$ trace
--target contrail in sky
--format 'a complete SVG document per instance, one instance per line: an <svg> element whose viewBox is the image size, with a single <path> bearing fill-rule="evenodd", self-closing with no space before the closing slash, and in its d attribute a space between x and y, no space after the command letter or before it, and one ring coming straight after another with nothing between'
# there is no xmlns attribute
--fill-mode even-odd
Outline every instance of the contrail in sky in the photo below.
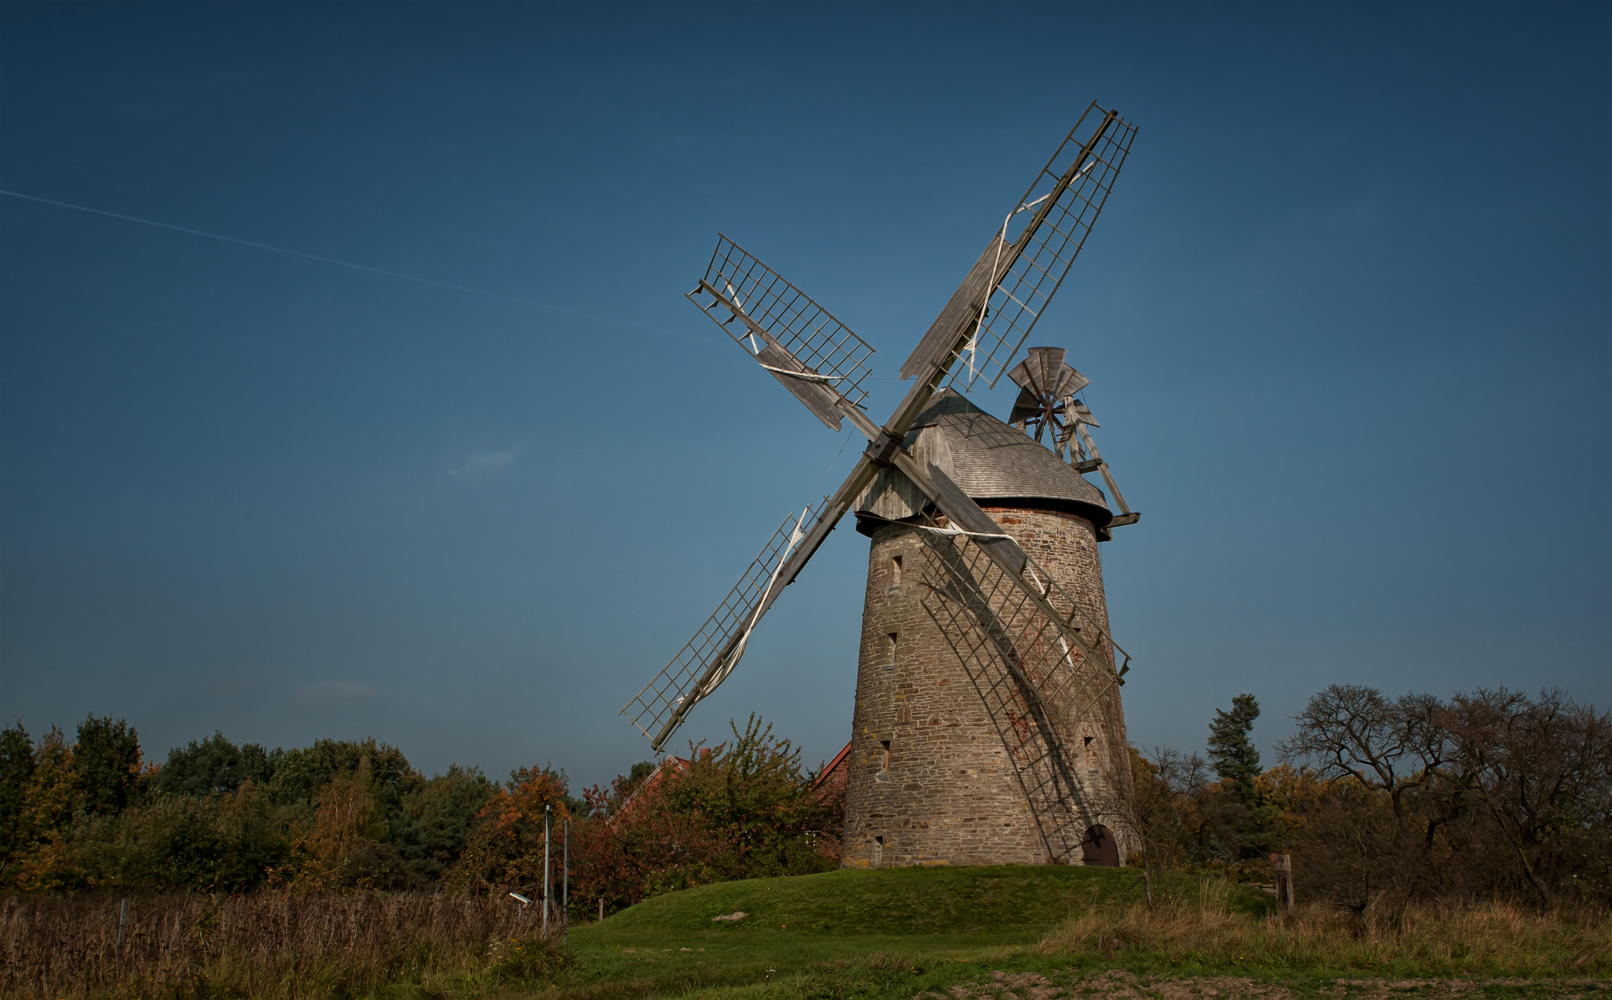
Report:
<svg viewBox="0 0 1612 1000"><path fill-rule="evenodd" d="M458 291L537 307L583 317L665 333L656 327L584 312L529 299L361 264L233 237L7 190L0 188L0 195L165 229L253 248Z"/></svg>

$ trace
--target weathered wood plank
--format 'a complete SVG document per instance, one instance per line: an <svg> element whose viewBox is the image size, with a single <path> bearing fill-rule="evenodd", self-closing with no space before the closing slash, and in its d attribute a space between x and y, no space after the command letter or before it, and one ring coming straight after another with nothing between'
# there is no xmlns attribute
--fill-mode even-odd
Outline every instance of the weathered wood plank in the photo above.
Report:
<svg viewBox="0 0 1612 1000"><path fill-rule="evenodd" d="M1002 535L1002 528L940 469L932 463L925 470L935 491L932 497L943 512L955 523L967 531L981 534ZM1015 575L1022 575L1027 560L1025 554L1012 538L976 538L970 539L990 552L998 554Z"/></svg>
<svg viewBox="0 0 1612 1000"><path fill-rule="evenodd" d="M832 430L839 431L841 427L841 416L836 404L837 394L828 389L823 383L792 377L781 372L768 371L773 376L820 420ZM759 363L788 371L804 372L809 370L789 352L769 338L756 357Z"/></svg>
<svg viewBox="0 0 1612 1000"><path fill-rule="evenodd" d="M906 379L927 373L933 365L944 361L946 355L954 349L969 324L977 319L982 304L994 286L993 279L999 279L1014 262L1014 248L1003 241L1000 233L995 233L986 248L900 370L900 378Z"/></svg>

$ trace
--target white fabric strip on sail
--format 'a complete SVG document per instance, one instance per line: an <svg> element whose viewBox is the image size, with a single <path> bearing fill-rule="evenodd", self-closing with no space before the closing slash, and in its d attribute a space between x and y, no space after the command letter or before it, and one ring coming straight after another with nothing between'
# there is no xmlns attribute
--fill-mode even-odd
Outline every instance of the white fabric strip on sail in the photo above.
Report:
<svg viewBox="0 0 1612 1000"><path fill-rule="evenodd" d="M699 691L694 694L692 700L696 702L710 695L732 672L744 653L748 640L760 617L766 596L771 590L794 548L804 536L804 524L812 509L808 507L797 520L788 541L770 578L767 587L763 589L752 614L746 624L734 649L722 666Z"/></svg>
<svg viewBox="0 0 1612 1000"><path fill-rule="evenodd" d="M845 380L846 376L828 376L812 372L799 372L770 365L758 361L759 366L767 370L807 381L818 382L832 382Z"/></svg>

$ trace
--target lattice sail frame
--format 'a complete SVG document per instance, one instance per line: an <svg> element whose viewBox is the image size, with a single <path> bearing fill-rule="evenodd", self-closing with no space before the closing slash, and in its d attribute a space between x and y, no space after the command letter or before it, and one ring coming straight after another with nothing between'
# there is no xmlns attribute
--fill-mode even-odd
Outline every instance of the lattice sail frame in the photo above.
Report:
<svg viewBox="0 0 1612 1000"><path fill-rule="evenodd" d="M665 727L714 690L715 684L701 683L730 648L733 639L753 624L756 610L794 543L818 520L822 504L788 515L717 609L671 661L621 711L645 736L657 741ZM717 680L718 684L738 661L734 656Z"/></svg>
<svg viewBox="0 0 1612 1000"><path fill-rule="evenodd" d="M1070 727L1082 723L1103 726L1103 706L1128 669L1129 658L1045 572L1029 560L1025 571L1063 621L1063 627L1049 619L974 542L962 538L926 534L919 578L928 591L920 602L958 656L990 714L1051 856L1067 860L1079 851L1090 819L1112 808L1115 789L1103 789L1081 776L1080 733ZM1091 642L1069 642L1067 627L1093 638ZM1102 742L1112 755L1117 741L1111 738ZM1115 669L1114 653L1124 656L1125 664ZM1121 761L1109 761L1111 775Z"/></svg>
<svg viewBox="0 0 1612 1000"><path fill-rule="evenodd" d="M805 293L721 233L701 284L686 295L752 357L758 357L765 349L761 339L768 335L804 366L807 372L833 384L834 390L859 407L868 395L861 383L873 373L866 363L875 352L873 348ZM743 321L746 316L767 333L760 334Z"/></svg>
<svg viewBox="0 0 1612 1000"><path fill-rule="evenodd" d="M1052 156L1004 222L997 245L1002 258L1013 258L996 278L973 335L961 351L945 385L967 394L981 379L993 388L1010 365L1082 248L1107 199L1136 134L1136 125L1114 116L1110 123L1106 111L1093 102ZM1027 227L1039 220L1039 226L1016 256L1012 251ZM1083 162L1076 163L1089 141L1092 149ZM1098 118L1096 125L1087 125L1095 112Z"/></svg>

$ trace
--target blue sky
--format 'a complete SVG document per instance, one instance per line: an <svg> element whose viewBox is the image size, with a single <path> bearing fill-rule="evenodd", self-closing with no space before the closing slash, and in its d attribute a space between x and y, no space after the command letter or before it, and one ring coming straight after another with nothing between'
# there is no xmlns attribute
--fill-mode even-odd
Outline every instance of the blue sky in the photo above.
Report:
<svg viewBox="0 0 1612 1000"><path fill-rule="evenodd" d="M606 780L649 752L617 711L700 624L782 518L837 485L858 445L825 429L684 301L721 230L782 272L877 347L872 408L881 417L906 386L892 377L992 231L1086 103L1097 98L1139 125L1134 151L1080 261L1031 340L1068 348L1103 426L1099 440L1141 522L1103 547L1112 622L1137 660L1124 694L1133 742L1200 750L1213 709L1252 691L1266 710L1254 732L1267 752L1310 693L1337 681L1446 694L1482 685L1555 686L1612 706L1612 396L1612 6L1582 5L8 5L0 9L0 189L378 269L364 270L0 195L0 714L38 730L106 712L131 720L151 755L215 731L272 746L374 734L430 772L460 760L493 773L548 760L582 783ZM848 739L867 543L844 524L768 618L736 674L683 731L691 739L720 739L730 717L758 710L819 761ZM1002 388L975 401L1005 416L1012 397Z"/></svg>

